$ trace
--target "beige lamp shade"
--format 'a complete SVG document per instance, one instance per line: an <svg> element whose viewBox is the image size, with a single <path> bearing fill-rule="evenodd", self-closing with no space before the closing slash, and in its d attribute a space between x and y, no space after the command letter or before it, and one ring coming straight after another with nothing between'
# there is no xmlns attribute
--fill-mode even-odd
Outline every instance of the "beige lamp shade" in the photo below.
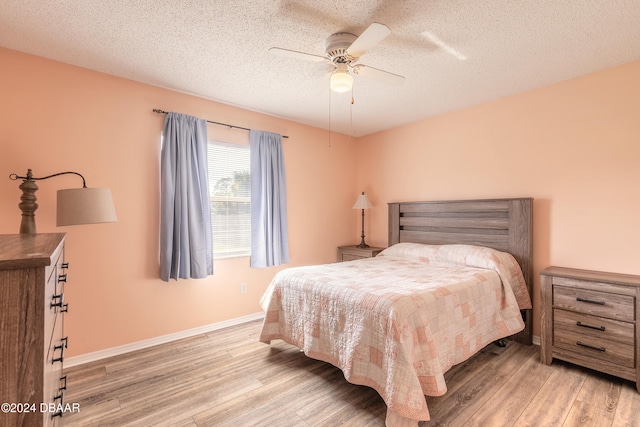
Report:
<svg viewBox="0 0 640 427"><path fill-rule="evenodd" d="M57 226L103 223L110 222L116 222L117 218L110 188L84 188L65 189L57 191Z"/></svg>
<svg viewBox="0 0 640 427"><path fill-rule="evenodd" d="M358 198L353 206L353 209L369 209L373 207L368 198L363 192L362 194L358 196Z"/></svg>

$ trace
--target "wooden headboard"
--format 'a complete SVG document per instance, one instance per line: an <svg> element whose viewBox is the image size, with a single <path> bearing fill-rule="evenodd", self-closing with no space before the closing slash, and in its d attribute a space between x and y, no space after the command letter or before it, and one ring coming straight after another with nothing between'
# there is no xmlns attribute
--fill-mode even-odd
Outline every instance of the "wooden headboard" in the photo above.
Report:
<svg viewBox="0 0 640 427"><path fill-rule="evenodd" d="M443 244L465 244L489 247L512 254L520 265L531 297L533 300L532 241L532 198L412 202L389 203L389 246L401 242L412 242L438 245ZM525 329L513 337L517 341L528 345L532 343L532 310L524 310Z"/></svg>

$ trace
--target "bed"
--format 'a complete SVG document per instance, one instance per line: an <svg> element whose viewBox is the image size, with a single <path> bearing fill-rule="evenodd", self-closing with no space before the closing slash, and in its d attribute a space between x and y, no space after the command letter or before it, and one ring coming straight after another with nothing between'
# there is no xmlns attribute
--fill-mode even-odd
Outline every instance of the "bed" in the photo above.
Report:
<svg viewBox="0 0 640 427"><path fill-rule="evenodd" d="M438 396L447 392L443 374L452 366L462 362L495 340L509 336L520 343L531 344L531 252L532 198L389 203L389 247L375 258L319 266L297 267L281 271L275 277L261 300L265 315L260 341L268 343L277 338L298 347L309 357L330 363L340 368L349 382L374 388L387 404L386 426L416 426L420 420L430 420L425 395Z"/></svg>

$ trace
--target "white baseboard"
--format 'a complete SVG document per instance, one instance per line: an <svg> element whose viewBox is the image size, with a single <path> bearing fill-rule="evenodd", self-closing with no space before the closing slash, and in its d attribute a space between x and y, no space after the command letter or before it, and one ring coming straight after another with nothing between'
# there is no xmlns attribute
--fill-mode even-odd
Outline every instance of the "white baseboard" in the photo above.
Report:
<svg viewBox="0 0 640 427"><path fill-rule="evenodd" d="M68 368L122 354L185 338L245 323L252 321L259 320L264 318L264 312L254 314L228 320L195 328L161 336L128 344L107 349L76 356L65 358L64 367Z"/></svg>
<svg viewBox="0 0 640 427"><path fill-rule="evenodd" d="M532 342L534 345L538 345L539 347L540 343L540 337L538 336L532 336Z"/></svg>

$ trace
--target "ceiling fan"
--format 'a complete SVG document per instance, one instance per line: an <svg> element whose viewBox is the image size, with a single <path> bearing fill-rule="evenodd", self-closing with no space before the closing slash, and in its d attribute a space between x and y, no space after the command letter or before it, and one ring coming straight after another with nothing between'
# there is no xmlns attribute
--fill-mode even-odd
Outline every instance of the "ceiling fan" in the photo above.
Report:
<svg viewBox="0 0 640 427"><path fill-rule="evenodd" d="M373 22L360 36L345 32L334 33L326 39L324 55L319 55L296 51L277 47L273 47L268 50L272 53L281 56L331 64L335 67L330 78L330 87L333 92L347 92L351 90L353 81L350 71L354 74L373 79L391 85L399 85L404 81L405 77L362 64L357 64L358 59L370 49L379 43L390 34L389 28L382 24Z"/></svg>

